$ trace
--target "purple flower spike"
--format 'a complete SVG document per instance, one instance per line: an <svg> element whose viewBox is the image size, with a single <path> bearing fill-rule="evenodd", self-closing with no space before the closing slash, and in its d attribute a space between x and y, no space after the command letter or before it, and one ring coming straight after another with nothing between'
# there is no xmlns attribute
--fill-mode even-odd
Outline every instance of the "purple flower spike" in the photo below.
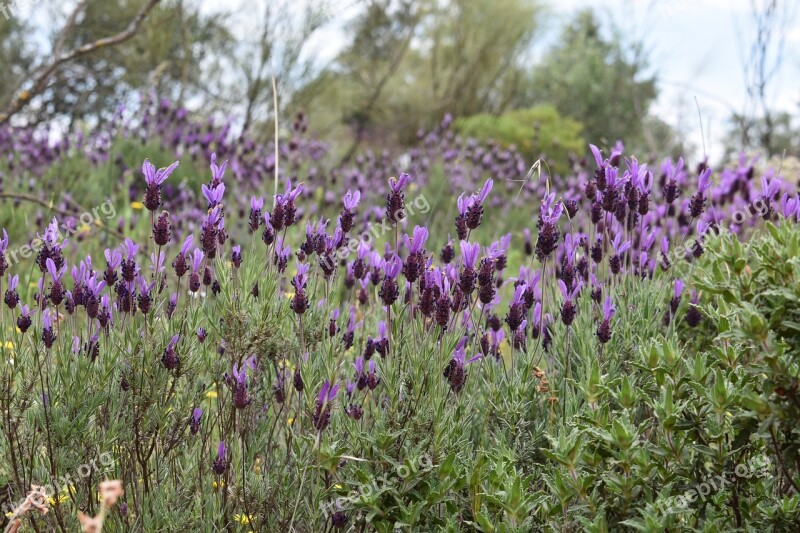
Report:
<svg viewBox="0 0 800 533"><path fill-rule="evenodd" d="M476 197L477 203L483 203L488 196L493 187L493 181L490 177L485 183L483 187Z"/></svg>
<svg viewBox="0 0 800 533"><path fill-rule="evenodd" d="M214 207L220 204L225 191L225 186L222 182L214 188L210 188L204 184L201 187L202 192L208 203L210 207Z"/></svg>
<svg viewBox="0 0 800 533"><path fill-rule="evenodd" d="M704 193L710 188L712 184L710 179L712 172L711 168L707 168L699 175L698 190L700 193Z"/></svg>
<svg viewBox="0 0 800 533"><path fill-rule="evenodd" d="M193 243L193 234L189 234L184 241L183 245L182 245L180 253L185 256L188 252Z"/></svg>
<svg viewBox="0 0 800 533"><path fill-rule="evenodd" d="M55 263L51 258L47 258L46 263L47 270L51 277L52 283L59 283L66 269L66 265L65 264L59 272L57 269Z"/></svg>
<svg viewBox="0 0 800 533"><path fill-rule="evenodd" d="M400 272L402 267L402 262L398 256L394 255L390 260L386 262L385 269L385 274L386 278L392 279L396 279Z"/></svg>
<svg viewBox="0 0 800 533"><path fill-rule="evenodd" d="M674 298L680 298L682 291L684 287L684 283L682 279L676 279L674 283Z"/></svg>
<svg viewBox="0 0 800 533"><path fill-rule="evenodd" d="M256 211L260 211L263 209L264 203L264 198L262 197L258 197L252 196L250 202L250 206L251 210Z"/></svg>
<svg viewBox="0 0 800 533"><path fill-rule="evenodd" d="M179 163L178 160L168 167L156 170L155 166L146 159L143 165L142 170L144 174L147 185L154 186L160 186L174 171L178 167Z"/></svg>
<svg viewBox="0 0 800 533"><path fill-rule="evenodd" d="M408 235L404 236L406 246L410 253L421 253L429 235L427 228L415 226L413 233L413 238L409 239Z"/></svg>
<svg viewBox="0 0 800 533"><path fill-rule="evenodd" d="M396 193L401 191L403 187L412 181L411 176L406 173L401 173L398 179L393 177L389 179L389 185L392 191Z"/></svg>
<svg viewBox="0 0 800 533"><path fill-rule="evenodd" d="M126 238L123 245L125 252L126 258L129 260L135 259L134 258L139 249L139 246L133 242L130 238Z"/></svg>
<svg viewBox="0 0 800 533"><path fill-rule="evenodd" d="M192 271L197 274L202 264L205 255L202 250L196 248L193 253L191 259Z"/></svg>
<svg viewBox="0 0 800 533"><path fill-rule="evenodd" d="M762 194L765 199L771 200L780 190L782 183L780 179L774 178L768 181L766 176L761 177Z"/></svg>
<svg viewBox="0 0 800 533"><path fill-rule="evenodd" d="M220 475L224 473L227 469L228 465L227 456L227 450L226 445L224 441L220 441L218 448L217 457L213 463L213 470L215 474Z"/></svg>
<svg viewBox="0 0 800 533"><path fill-rule="evenodd" d="M784 217L789 218L796 214L800 205L800 200L797 196L793 197L789 196L787 192L782 195L781 202L782 212Z"/></svg>
<svg viewBox="0 0 800 533"><path fill-rule="evenodd" d="M624 242L624 243L620 244L621 238L621 234L617 234L612 242L612 247L614 251L615 255L621 255L630 248L631 244L630 240Z"/></svg>
<svg viewBox="0 0 800 533"><path fill-rule="evenodd" d="M602 309L604 321L608 321L612 318L616 311L616 309L612 302L611 296L608 296L605 301Z"/></svg>
<svg viewBox="0 0 800 533"><path fill-rule="evenodd" d="M359 203L361 197L361 193L357 190L354 192L348 189L348 190L344 197L343 202L345 209L352 210L356 209Z"/></svg>
<svg viewBox="0 0 800 533"><path fill-rule="evenodd" d="M211 156L211 161L210 168L212 172L212 183L216 184L221 182L223 178L228 164L227 160L223 162L221 166L217 166L216 161L217 157L215 152Z"/></svg>
<svg viewBox="0 0 800 533"><path fill-rule="evenodd" d="M190 422L190 430L193 435L198 433L200 429L201 420L203 411L200 407L193 409L192 416Z"/></svg>
<svg viewBox="0 0 800 533"><path fill-rule="evenodd" d="M465 268L474 268L478 258L480 251L480 244L476 243L475 244L471 244L466 241L462 240L460 244L461 248L463 261Z"/></svg>

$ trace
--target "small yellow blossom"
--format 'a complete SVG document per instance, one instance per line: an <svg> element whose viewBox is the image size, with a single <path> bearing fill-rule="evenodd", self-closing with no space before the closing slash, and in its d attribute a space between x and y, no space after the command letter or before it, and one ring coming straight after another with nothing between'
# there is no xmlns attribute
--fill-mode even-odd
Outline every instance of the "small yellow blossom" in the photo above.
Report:
<svg viewBox="0 0 800 533"><path fill-rule="evenodd" d="M224 481L216 482L218 481L213 481L212 483L212 487L215 489L226 486Z"/></svg>
<svg viewBox="0 0 800 533"><path fill-rule="evenodd" d="M49 502L51 506L55 506L67 500L68 500L69 496L66 494L61 494L56 497L52 497L48 498L48 502Z"/></svg>
<svg viewBox="0 0 800 533"><path fill-rule="evenodd" d="M213 390L206 392L206 397L209 398L216 398L218 397L218 393L214 390Z"/></svg>
<svg viewBox="0 0 800 533"><path fill-rule="evenodd" d="M293 417L289 417L287 420L288 425L292 426L294 422L295 419Z"/></svg>
<svg viewBox="0 0 800 533"><path fill-rule="evenodd" d="M131 207L134 209L139 210L143 209L144 207L143 203L136 201L135 201L131 203Z"/></svg>
<svg viewBox="0 0 800 533"><path fill-rule="evenodd" d="M234 519L238 522L244 525L248 524L252 524L253 520L252 516L236 514L235 516L234 514Z"/></svg>

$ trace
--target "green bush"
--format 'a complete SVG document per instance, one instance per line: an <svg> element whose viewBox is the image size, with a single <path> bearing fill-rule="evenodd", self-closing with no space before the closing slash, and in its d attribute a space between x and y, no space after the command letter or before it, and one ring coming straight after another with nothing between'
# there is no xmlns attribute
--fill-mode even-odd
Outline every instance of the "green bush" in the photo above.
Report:
<svg viewBox="0 0 800 533"><path fill-rule="evenodd" d="M454 129L463 135L485 141L492 140L506 147L513 145L526 157L544 159L555 173L565 173L568 169L568 162L571 155L584 153L586 145L581 135L583 128L579 121L561 116L555 108L549 105L542 105L529 108L510 111L497 116L486 113L479 114L456 120Z"/></svg>

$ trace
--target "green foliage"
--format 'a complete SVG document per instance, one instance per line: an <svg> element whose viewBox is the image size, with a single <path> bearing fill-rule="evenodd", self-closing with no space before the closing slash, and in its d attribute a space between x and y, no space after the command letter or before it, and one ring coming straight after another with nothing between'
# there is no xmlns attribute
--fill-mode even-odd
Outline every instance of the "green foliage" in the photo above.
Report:
<svg viewBox="0 0 800 533"><path fill-rule="evenodd" d="M641 46L624 42L621 36L605 37L602 33L599 19L591 10L580 12L564 31L558 44L545 55L542 62L535 67L520 99L521 106L531 102L552 104L562 114L580 121L584 127L584 137L593 144L610 146L621 138L629 149L646 146L643 125L651 104L657 96L655 79L647 74L647 65Z"/></svg>
<svg viewBox="0 0 800 533"><path fill-rule="evenodd" d="M581 136L582 125L573 119L562 117L554 107L548 105L505 112L498 116L485 113L455 120L455 128L460 134L483 141L495 141L506 147L514 145L526 157L543 159L555 173L564 173L568 171L567 164L571 155L584 153L586 145Z"/></svg>
<svg viewBox="0 0 800 533"><path fill-rule="evenodd" d="M778 454L777 458L784 487L792 487L795 492L800 484L800 445L798 387L800 374L800 232L795 224L785 222L779 226L767 221L763 233L743 244L725 232L709 242L697 273L697 285L717 303L716 309L707 310L717 330L714 350L727 365L739 368L745 381L737 383L736 403L740 404L751 431L768 440ZM777 520L785 519L783 509L777 508L771 510Z"/></svg>

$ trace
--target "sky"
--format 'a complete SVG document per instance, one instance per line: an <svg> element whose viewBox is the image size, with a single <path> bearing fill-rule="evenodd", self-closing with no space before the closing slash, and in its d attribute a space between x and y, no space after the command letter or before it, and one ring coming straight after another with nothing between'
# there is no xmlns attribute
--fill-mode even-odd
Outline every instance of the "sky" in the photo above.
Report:
<svg viewBox="0 0 800 533"><path fill-rule="evenodd" d="M660 95L653 111L666 122L684 132L701 156L704 139L706 151L712 161L717 160L723 153L722 141L732 110L741 111L747 106L747 91L742 66L748 44L753 38L752 25L748 24L751 6L750 0L561 0L553 5L561 16L568 17L581 7L590 7L608 16L623 32L643 41L649 53L652 69L659 83ZM797 113L800 107L800 6L790 7L790 22L785 29L782 66L776 76L770 98L772 108ZM703 120L702 135L698 115L698 106ZM789 5L798 4L795 0L789 0Z"/></svg>

